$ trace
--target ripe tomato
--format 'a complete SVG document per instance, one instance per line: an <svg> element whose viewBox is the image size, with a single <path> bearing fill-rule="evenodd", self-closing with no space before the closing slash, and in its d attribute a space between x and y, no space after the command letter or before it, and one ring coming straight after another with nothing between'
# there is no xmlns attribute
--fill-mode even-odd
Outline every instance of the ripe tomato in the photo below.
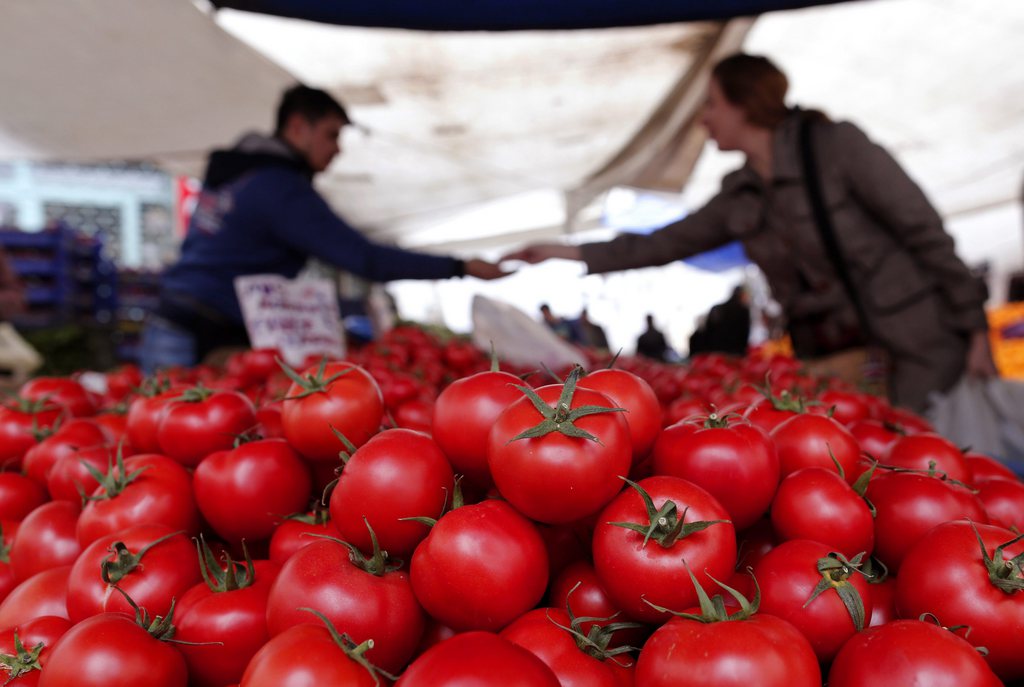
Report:
<svg viewBox="0 0 1024 687"><path fill-rule="evenodd" d="M334 432L339 431L357 448L379 430L384 411L383 401L379 387L371 375L359 366L344 361L329 363L325 362L318 366L307 368L301 377L291 372L293 382L283 403L281 422L286 440L302 455L310 461L336 461L342 446Z"/></svg>
<svg viewBox="0 0 1024 687"><path fill-rule="evenodd" d="M632 445L628 427L620 412L613 411L614 403L604 394L575 386L580 372L577 367L564 383L524 391L524 396L507 407L498 418L490 434L488 448L488 464L498 490L516 509L532 519L546 523L569 523L593 514L610 501L622 488L621 477L628 474L632 463Z"/></svg>
<svg viewBox="0 0 1024 687"><path fill-rule="evenodd" d="M31 479L20 473L14 472L0 472L0 520L7 521L20 521L36 508L47 501L47 494L43 487Z"/></svg>
<svg viewBox="0 0 1024 687"><path fill-rule="evenodd" d="M768 509L779 483L780 469L775 445L763 430L745 421L723 420L713 415L705 419L683 422L666 428L655 443L653 453L653 469L655 474L673 476L688 480L708 491L727 511L736 529L741 530L756 522Z"/></svg>
<svg viewBox="0 0 1024 687"><path fill-rule="evenodd" d="M269 559L280 566L298 550L319 540L319 537L312 535L322 535L337 536L338 532L330 520L329 511L325 508L320 507L308 513L288 515L275 529L269 544Z"/></svg>
<svg viewBox="0 0 1024 687"><path fill-rule="evenodd" d="M23 472L30 478L45 487L50 470L60 458L80 448L87 448L97 445L108 443L109 433L93 420L77 418L62 423L55 432L28 450L23 458Z"/></svg>
<svg viewBox="0 0 1024 687"><path fill-rule="evenodd" d="M934 469L946 475L949 479L964 483L970 483L971 472L962 451L954 444L940 435L929 433L919 433L898 438L882 457L882 464L925 472L931 470L934 463Z"/></svg>
<svg viewBox="0 0 1024 687"><path fill-rule="evenodd" d="M783 477L801 468L816 466L837 471L836 462L840 466L846 480L852 484L857 479L860 451L857 441L847 429L833 419L823 416L804 413L799 414L780 424L770 434L777 447Z"/></svg>
<svg viewBox="0 0 1024 687"><path fill-rule="evenodd" d="M82 549L76 534L76 526L80 510L77 503L69 501L52 501L39 507L27 516L18 529L11 547L11 566L16 579L21 582L38 573L56 567L70 565L76 560Z"/></svg>
<svg viewBox="0 0 1024 687"><path fill-rule="evenodd" d="M392 556L403 559L409 556L429 531L427 525L405 519L415 517L438 518L453 495L454 479L450 465L435 442L427 434L407 429L390 429L382 432L357 449L345 465L330 498L331 520L343 539L363 551L372 551L373 545L366 522L372 527L380 546Z"/></svg>
<svg viewBox="0 0 1024 687"><path fill-rule="evenodd" d="M431 647L411 664L398 681L394 687L460 687L464 685L479 685L500 684L504 687L560 687L560 681L542 660L520 646L489 632L476 631L458 634Z"/></svg>
<svg viewBox="0 0 1024 687"><path fill-rule="evenodd" d="M1010 468L994 458L975 452L968 451L963 454L971 472L971 484L976 486L992 479L1006 479L1017 482L1021 478Z"/></svg>
<svg viewBox="0 0 1024 687"><path fill-rule="evenodd" d="M477 504L459 507L440 518L413 554L410 569L411 581L417 600L432 617L456 630L498 630L537 604L544 592L548 581L548 562L543 540L532 524L504 501L488 500Z"/></svg>
<svg viewBox="0 0 1024 687"><path fill-rule="evenodd" d="M1018 531L1024 530L1024 482L995 479L984 482L977 486L977 495L985 510L987 516L992 524Z"/></svg>
<svg viewBox="0 0 1024 687"><path fill-rule="evenodd" d="M379 550L367 560L353 548L335 539L317 541L299 550L285 562L268 595L267 612L268 630L273 638L291 627L309 622L311 615L302 608L311 608L323 614L339 631L348 634L356 643L374 639L374 647L367 652L368 659L388 672L398 672L408 662L417 646L424 627L423 613L410 586L410 576L389 566Z"/></svg>
<svg viewBox="0 0 1024 687"><path fill-rule="evenodd" d="M68 582L72 566L61 566L40 572L17 585L0 603L0 628L7 628L40 616L50 615L68 618L66 602Z"/></svg>
<svg viewBox="0 0 1024 687"><path fill-rule="evenodd" d="M470 483L479 488L486 488L493 483L487 463L487 443L490 430L503 410L523 396L516 386L525 384L518 377L506 372L493 370L475 374L455 381L444 389L437 398L434 408L432 432L434 439L457 472L463 474Z"/></svg>
<svg viewBox="0 0 1024 687"><path fill-rule="evenodd" d="M290 627L267 642L254 656L246 668L239 687L287 687L292 685L307 684L337 685L347 687L380 687L381 683L372 666L367 664L362 655L366 650L366 643L358 647L346 640L333 629L321 624L305 623ZM315 622L315 616L308 614L311 619Z"/></svg>
<svg viewBox="0 0 1024 687"><path fill-rule="evenodd" d="M251 401L241 393L228 391L212 391L202 387L195 387L184 392L176 399L172 399L162 417L157 432L157 440L160 446L160 452L188 467L194 467L208 455L216 451L230 449L239 436L254 428L256 424L255 410Z"/></svg>
<svg viewBox="0 0 1024 687"><path fill-rule="evenodd" d="M860 687L867 684L876 687L904 687L908 685L955 685L959 687L998 687L1002 684L972 644L943 627L919 620L895 620L884 625L870 628L848 640L837 655L831 667L828 678L828 687Z"/></svg>
<svg viewBox="0 0 1024 687"><path fill-rule="evenodd" d="M821 405L811 407L810 412L822 414L828 414L841 424L847 427L853 423L865 420L870 416L870 403L865 399L866 395L859 392L834 389L828 389L819 394L817 398Z"/></svg>
<svg viewBox="0 0 1024 687"><path fill-rule="evenodd" d="M580 386L602 393L610 398L614 407L625 408L625 418L630 432L634 463L641 461L649 454L661 430L661 406L651 386L639 376L624 370L612 368L597 370L586 375L580 382Z"/></svg>
<svg viewBox="0 0 1024 687"><path fill-rule="evenodd" d="M870 585L858 569L860 556L847 559L834 553L829 545L805 539L797 539L781 543L761 559L753 570L762 594L760 612L784 619L791 623L807 638L819 660L825 664L832 659L846 640L867 626L873 609Z"/></svg>
<svg viewBox="0 0 1024 687"><path fill-rule="evenodd" d="M851 423L848 428L858 443L862 451L875 460L880 460L888 451L889 447L899 439L901 435L879 420L868 418Z"/></svg>
<svg viewBox="0 0 1024 687"><path fill-rule="evenodd" d="M851 558L861 552L870 555L874 547L874 519L867 502L838 473L819 467L808 467L789 474L781 483L771 507L771 520L774 531L780 540L809 539L819 541Z"/></svg>
<svg viewBox="0 0 1024 687"><path fill-rule="evenodd" d="M647 602L675 610L685 610L697 602L697 594L693 586L684 582L687 578L686 565L695 572L703 585L711 584L709 577L725 580L731 573L736 563L736 534L725 510L707 491L683 479L666 476L644 479L632 488L625 490L600 513L593 540L594 565L600 580L612 601L630 617L647 622L662 622L668 615L651 607ZM651 530L654 525L650 538L641 532Z"/></svg>
<svg viewBox="0 0 1024 687"><path fill-rule="evenodd" d="M193 481L196 502L205 519L217 534L229 542L261 540L269 538L277 525L287 514L304 509L309 502L312 481L308 467L283 439L267 439L244 443L231 450L215 452L203 459L194 472Z"/></svg>
<svg viewBox="0 0 1024 687"><path fill-rule="evenodd" d="M108 612L99 614L80 622L65 633L51 650L48 665L41 675L38 687L133 687L144 684L148 687L185 687L188 682L187 669L183 658L176 648L153 635L134 618L121 612ZM158 628L156 633L171 632L165 628Z"/></svg>
<svg viewBox="0 0 1024 687"><path fill-rule="evenodd" d="M34 687L38 684L42 669L48 662L51 649L57 641L72 625L69 620L55 616L41 616L0 632L0 676L6 676L4 687Z"/></svg>
<svg viewBox="0 0 1024 687"><path fill-rule="evenodd" d="M48 473L47 482L47 489L52 500L64 500L81 503L84 496L91 494L99 484L96 474L102 475L111 470L115 460L115 449L105 445L96 445L78 449L59 457Z"/></svg>
<svg viewBox="0 0 1024 687"><path fill-rule="evenodd" d="M158 435L159 427L164 415L169 408L170 401L178 397L188 388L183 385L171 386L148 384L144 394L136 397L130 402L125 421L126 435L129 443L136 451L152 453L161 451Z"/></svg>
<svg viewBox="0 0 1024 687"><path fill-rule="evenodd" d="M37 443L37 432L51 429L65 413L64 409L54 404L43 401L34 401L23 399L14 399L0 404L0 468L8 470L18 470L25 453Z"/></svg>
<svg viewBox="0 0 1024 687"><path fill-rule="evenodd" d="M576 618L594 618L595 620L581 623L581 633L587 635L593 626L603 626L624 621L619 608L613 604L603 587L591 563L584 561L578 561L566 567L552 582L548 596L550 606L560 609L570 609ZM641 646L649 631L647 628L623 628L614 633L608 647L629 646Z"/></svg>
<svg viewBox="0 0 1024 687"><path fill-rule="evenodd" d="M97 409L97 401L78 381L65 377L36 377L27 382L20 388L19 393L22 398L50 403L65 409L71 417L82 417L94 415Z"/></svg>
<svg viewBox="0 0 1024 687"><path fill-rule="evenodd" d="M971 628L969 639L973 645L987 647L986 661L1003 681L1011 682L1024 677L1024 655L1021 651L1021 639L1024 635L1024 573L1022 567L1024 548L1019 535L1005 528L959 520L940 524L929 531L908 551L897 579L897 608L901 617L914 618L925 612L934 614L945 626L966 625Z"/></svg>

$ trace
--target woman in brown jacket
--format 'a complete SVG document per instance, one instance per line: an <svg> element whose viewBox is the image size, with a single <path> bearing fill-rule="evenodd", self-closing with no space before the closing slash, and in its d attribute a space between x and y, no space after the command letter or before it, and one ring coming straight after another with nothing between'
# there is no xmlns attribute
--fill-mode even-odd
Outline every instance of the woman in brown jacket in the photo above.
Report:
<svg viewBox="0 0 1024 687"><path fill-rule="evenodd" d="M787 108L784 101L789 81L767 58L740 54L722 60L713 70L703 122L721 150L739 150L746 155L746 165L723 178L721 191L699 210L650 234L623 234L608 242L577 245L537 244L504 257L534 263L553 258L584 260L590 274L665 264L738 240L767 277L773 294L786 312L797 355L808 360L873 343L887 351L890 364L889 392L893 402L922 411L930 392L948 390L964 372L985 377L996 373L988 346L984 308L985 288L955 254L953 241L925 195L889 154L849 122L832 122L820 113ZM817 219L807 184L805 149L812 151L824 222ZM827 222L838 245L834 253L829 251L821 226ZM808 120L810 145L801 143L801 129Z"/></svg>

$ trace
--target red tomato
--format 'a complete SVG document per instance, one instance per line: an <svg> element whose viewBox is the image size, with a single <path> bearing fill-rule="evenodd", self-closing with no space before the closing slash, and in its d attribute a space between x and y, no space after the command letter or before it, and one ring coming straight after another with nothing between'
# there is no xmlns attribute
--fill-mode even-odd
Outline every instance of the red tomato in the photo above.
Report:
<svg viewBox="0 0 1024 687"><path fill-rule="evenodd" d="M971 472L971 484L976 486L992 479L1007 479L1013 481L1019 481L1020 477L1010 468L994 458L978 453L968 451L963 454Z"/></svg>
<svg viewBox="0 0 1024 687"><path fill-rule="evenodd" d="M832 664L828 678L828 687L860 687L868 684L874 687L905 687L909 685L955 685L959 687L998 687L1002 684L971 643L940 626L918 620L897 620L882 626L870 628L850 639L842 648Z"/></svg>
<svg viewBox="0 0 1024 687"><path fill-rule="evenodd" d="M874 419L864 419L852 423L847 427L857 441L862 451L875 460L879 460L887 453L890 446L899 439L901 435L881 421Z"/></svg>
<svg viewBox="0 0 1024 687"><path fill-rule="evenodd" d="M970 643L988 649L987 662L1002 680L1010 682L1024 677L1024 655L1021 651L1021 639L1024 635L1024 574L1021 569L1024 551L1020 536L1008 529L958 520L941 524L930 530L908 551L897 580L897 608L902 617L915 618L926 612L934 614L945 626L966 625L970 627Z"/></svg>
<svg viewBox="0 0 1024 687"><path fill-rule="evenodd" d="M783 477L801 468L816 466L837 471L836 462L841 468L846 480L852 484L858 477L860 449L856 440L846 428L831 418L804 413L799 414L780 424L770 434L777 447Z"/></svg>
<svg viewBox="0 0 1024 687"><path fill-rule="evenodd" d="M55 432L28 450L23 458L23 471L30 478L45 487L50 470L60 458L81 448L87 448L107 443L110 438L109 433L93 420L76 418L62 423Z"/></svg>
<svg viewBox="0 0 1024 687"><path fill-rule="evenodd" d="M272 401L265 403L256 409L255 415L257 422L255 433L259 436L266 439L279 438L284 438L283 428L281 419L283 403L280 401Z"/></svg>
<svg viewBox="0 0 1024 687"><path fill-rule="evenodd" d="M0 404L0 469L15 470L19 469L25 453L37 443L37 432L51 429L65 411L60 406L42 401L31 401L23 399L16 399Z"/></svg>
<svg viewBox="0 0 1024 687"><path fill-rule="evenodd" d="M6 675L5 687L34 687L38 684L42 669L48 663L50 651L59 638L72 626L71 622L65 618L54 616L41 616L0 632L0 675Z"/></svg>
<svg viewBox="0 0 1024 687"><path fill-rule="evenodd" d="M47 488L51 498L55 500L64 500L81 503L84 496L91 494L100 483L95 474L104 475L111 469L115 462L116 449L103 445L96 445L78 449L59 457L48 473Z"/></svg>
<svg viewBox="0 0 1024 687"><path fill-rule="evenodd" d="M779 483L780 469L775 445L763 430L746 422L727 421L711 416L705 420L679 423L665 429L654 445L653 456L653 469L655 474L673 476L688 480L708 491L727 511L736 529L744 529L759 519L768 509Z"/></svg>
<svg viewBox="0 0 1024 687"><path fill-rule="evenodd" d="M621 687L632 684L633 661L626 656L614 657L601 652L590 653L580 646L567 628L582 633L578 622L574 624L566 611L558 608L539 608L527 612L501 631L499 636L526 649L539 658L555 673L562 687Z"/></svg>
<svg viewBox="0 0 1024 687"><path fill-rule="evenodd" d="M657 397L649 384L640 377L630 372L619 369L602 369L587 374L581 381L580 386L602 393L611 399L614 407L625 408L625 417L630 433L634 462L639 462L649 454L661 430L661 407Z"/></svg>
<svg viewBox="0 0 1024 687"><path fill-rule="evenodd" d="M0 603L17 586L18 582L12 566L10 553L16 533L20 526L16 523L2 523L0 527Z"/></svg>
<svg viewBox="0 0 1024 687"><path fill-rule="evenodd" d="M199 564L205 566L209 579L194 586L181 597L175 607L176 640L182 643L176 645L188 664L191 687L220 687L240 680L251 659L269 639L266 617L269 590L279 571L279 566L268 561L237 563L227 559L225 566L218 565L207 548Z"/></svg>
<svg viewBox="0 0 1024 687"><path fill-rule="evenodd" d="M22 398L54 404L64 409L73 417L81 417L95 415L97 408L96 400L78 381L65 377L36 377L24 384L18 392Z"/></svg>
<svg viewBox="0 0 1024 687"><path fill-rule="evenodd" d="M22 474L14 472L0 472L0 520L9 521L20 521L36 508L47 501L47 493L39 484Z"/></svg>
<svg viewBox="0 0 1024 687"><path fill-rule="evenodd" d="M133 610L125 597L114 589L115 585L129 595L139 607L145 608L150 614L164 616L169 612L173 600L201 580L192 542L182 533L176 533L163 525L140 525L95 540L82 553L73 565L68 583L67 606L69 617L76 622L97 614L114 611L132 614ZM110 582L102 579L105 573Z"/></svg>
<svg viewBox="0 0 1024 687"><path fill-rule="evenodd" d="M994 479L981 483L977 488L977 495L991 523L1003 527L1017 531L1024 531L1024 482Z"/></svg>
<svg viewBox="0 0 1024 687"><path fill-rule="evenodd" d="M498 417L505 408L522 397L522 392L515 387L526 383L510 373L495 370L475 374L455 381L444 389L436 400L432 425L432 435L457 472L463 474L470 483L482 489L490 486L492 481L487 461L487 443L489 434Z"/></svg>
<svg viewBox="0 0 1024 687"><path fill-rule="evenodd" d="M585 561L579 561L566 567L552 582L548 596L550 605L559 609L569 608L577 618L596 618L597 620L581 623L581 633L587 635L593 626L605 626L623 621L620 610L612 602L601 584L593 565ZM610 647L625 646L641 646L649 631L647 628L624 628L614 633L609 644Z"/></svg>
<svg viewBox="0 0 1024 687"><path fill-rule="evenodd" d="M503 410L490 433L488 448L488 464L498 490L516 509L532 519L546 523L569 523L593 514L610 501L622 488L622 477L628 475L632 461L632 446L628 426L621 412L610 411L587 414L589 408L609 409L616 407L608 397L592 390L575 387L579 372L577 367L564 384L549 385L530 392Z"/></svg>
<svg viewBox="0 0 1024 687"><path fill-rule="evenodd" d="M429 649L412 663L397 682L395 687L459 687L471 685L500 684L504 687L560 687L559 680L543 661L522 647L489 632L464 632L437 644Z"/></svg>
<svg viewBox="0 0 1024 687"><path fill-rule="evenodd" d="M858 392L829 389L818 395L817 400L821 405L809 407L810 412L828 414L841 424L848 426L853 423L865 420L870 416L870 405L865 399L866 395Z"/></svg>
<svg viewBox="0 0 1024 687"><path fill-rule="evenodd" d="M975 495L965 488L936 477L910 472L892 472L884 471L872 480L868 488L867 497L876 507L874 555L884 563L892 574L898 574L903 560L909 549L932 528L947 521L964 518L981 523L988 523L983 507Z"/></svg>
<svg viewBox="0 0 1024 687"><path fill-rule="evenodd" d="M289 515L276 527L269 543L269 557L271 561L282 566L288 558L300 549L319 540L318 535L337 536L338 532L329 518L329 511L324 508L318 508L310 513Z"/></svg>
<svg viewBox="0 0 1024 687"><path fill-rule="evenodd" d="M136 687L141 684L150 687L185 687L188 682L187 670L181 654L171 645L152 635L131 616L118 612L100 614L82 621L66 632L51 650L48 666L41 676L38 687Z"/></svg>
<svg viewBox="0 0 1024 687"><path fill-rule="evenodd" d="M209 454L196 468L193 478L196 501L205 519L217 534L229 542L268 539L277 525L288 514L304 509L309 502L312 480L307 466L283 439L268 439L244 443L233 449Z"/></svg>
<svg viewBox="0 0 1024 687"><path fill-rule="evenodd" d="M93 491L78 520L77 533L80 544L85 547L101 537L121 531L133 526L148 524L162 525L174 531L180 530L191 536L199 532L199 516L191 486L191 477L183 466L167 457L155 454L139 454L125 460L120 460L108 472L102 484Z"/></svg>
<svg viewBox="0 0 1024 687"><path fill-rule="evenodd" d="M178 397L188 388L182 385L177 385L149 395L144 395L134 398L129 406L125 422L127 439L133 448L139 451L152 453L161 451L157 433L164 414L169 408L169 402L173 399Z"/></svg>
<svg viewBox="0 0 1024 687"><path fill-rule="evenodd" d="M792 397L789 393L784 391L778 398L774 396L762 399L750 405L743 414L744 418L753 424L770 433L779 425L799 414L803 406L801 401Z"/></svg>
<svg viewBox="0 0 1024 687"><path fill-rule="evenodd" d="M687 564L703 585L711 584L710 576L724 581L731 573L736 563L736 534L726 511L708 492L685 480L676 477L662 476L642 480L636 487L625 490L600 513L593 540L594 565L600 580L612 601L630 617L647 622L662 622L668 615L651 607L647 602L673 610L684 610L697 603L697 594L693 586L679 580L687 580ZM638 529L649 530L652 524L657 524L648 540Z"/></svg>
<svg viewBox="0 0 1024 687"><path fill-rule="evenodd" d="M216 451L230 449L239 436L252 429L256 426L255 410L251 401L241 393L228 391L212 392L201 387L185 390L176 400L171 400L161 419L157 432L157 439L162 453L188 467L194 467L206 456Z"/></svg>
<svg viewBox="0 0 1024 687"><path fill-rule="evenodd" d="M321 624L304 623L289 628L276 636L259 649L248 665L241 680L240 687L291 687L305 684L334 685L349 687L378 687L382 684L372 668L365 665L365 659L358 660L352 656L361 656L367 647L357 648ZM315 616L307 614L316 623Z"/></svg>
<svg viewBox="0 0 1024 687"><path fill-rule="evenodd" d="M334 432L338 431L357 448L378 431L383 416L384 408L380 390L372 376L362 368L349 362L334 362L308 368L289 389L283 405L281 420L284 434L290 444L307 459L314 461L336 461L342 446Z"/></svg>
<svg viewBox="0 0 1024 687"><path fill-rule="evenodd" d="M17 585L4 599L0 605L0 629L8 628L44 615L51 615L67 618L67 589L71 566L61 566L40 572Z"/></svg>
<svg viewBox="0 0 1024 687"><path fill-rule="evenodd" d="M435 442L426 434L407 429L390 429L382 432L357 449L345 465L330 498L331 520L343 539L363 551L372 551L373 546L366 523L372 527L380 546L392 556L403 559L411 555L416 546L430 531L425 524L404 519L415 517L437 518L452 499L454 480L450 465Z"/></svg>
<svg viewBox="0 0 1024 687"><path fill-rule="evenodd" d="M872 603L873 607L869 626L879 626L897 619L898 615L895 604L897 585L896 577L886 576L883 580L871 579L871 589Z"/></svg>
<svg viewBox="0 0 1024 687"><path fill-rule="evenodd" d="M753 678L758 687L821 687L821 672L816 657L808 641L792 624L771 615L756 613L747 619L708 623L681 618L673 618L656 630L642 649L636 667L636 687L749 687Z"/></svg>
<svg viewBox="0 0 1024 687"><path fill-rule="evenodd" d="M929 471L934 463L934 469L946 475L949 479L968 484L971 477L970 469L962 452L955 444L937 434L919 433L898 438L889 448L881 462L887 465L925 472Z"/></svg>
<svg viewBox="0 0 1024 687"><path fill-rule="evenodd" d="M387 566L379 550L369 561L338 540L319 540L299 550L288 559L270 590L267 608L268 629L273 638L291 627L309 622L311 616L303 607L320 611L340 632L347 633L356 643L374 639L374 647L366 653L369 660L388 672L398 672L410 659L419 642L424 626L423 614L410 586L410 576Z"/></svg>
<svg viewBox="0 0 1024 687"><path fill-rule="evenodd" d="M544 592L548 581L548 562L543 540L531 523L504 501L489 500L451 510L441 518L413 554L410 569L412 585L417 599L432 617L456 630L498 630L537 604Z"/></svg>
<svg viewBox="0 0 1024 687"><path fill-rule="evenodd" d="M870 555L874 547L874 519L867 502L846 481L833 471L818 467L809 467L791 473L781 483L771 507L771 520L774 531L781 540L810 539L822 542L850 558L861 552Z"/></svg>
<svg viewBox="0 0 1024 687"><path fill-rule="evenodd" d="M76 525L80 511L78 504L71 501L52 501L39 507L27 516L19 528L11 548L11 566L16 579L21 582L38 573L56 567L70 565L76 560L82 549L76 534Z"/></svg>
<svg viewBox="0 0 1024 687"><path fill-rule="evenodd" d="M392 411L392 418L397 427L428 433L432 433L432 419L434 412L434 401L423 398L414 398L401 403Z"/></svg>

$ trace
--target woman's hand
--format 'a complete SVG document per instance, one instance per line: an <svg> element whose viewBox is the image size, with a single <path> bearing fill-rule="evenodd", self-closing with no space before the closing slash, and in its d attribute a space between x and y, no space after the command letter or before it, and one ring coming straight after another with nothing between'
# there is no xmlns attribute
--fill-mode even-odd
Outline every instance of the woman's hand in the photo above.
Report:
<svg viewBox="0 0 1024 687"><path fill-rule="evenodd" d="M573 260L581 260L581 252L578 246L559 244L533 244L503 256L500 261L520 261L534 264L554 258Z"/></svg>
<svg viewBox="0 0 1024 687"><path fill-rule="evenodd" d="M966 372L968 376L979 378L988 378L998 376L998 372L993 359L987 330L980 330L972 333L966 359Z"/></svg>

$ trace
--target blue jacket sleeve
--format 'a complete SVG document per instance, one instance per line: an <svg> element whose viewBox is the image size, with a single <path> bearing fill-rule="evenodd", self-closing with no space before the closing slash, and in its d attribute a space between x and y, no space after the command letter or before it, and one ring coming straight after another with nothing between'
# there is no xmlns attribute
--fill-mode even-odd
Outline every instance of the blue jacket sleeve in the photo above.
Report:
<svg viewBox="0 0 1024 687"><path fill-rule="evenodd" d="M462 275L463 263L453 258L409 251L372 242L338 216L307 181L296 175L288 174L289 180L282 180L281 194L270 210L273 214L272 222L279 239L294 249L325 261L337 267L372 281L387 281L399 279L442 279Z"/></svg>

